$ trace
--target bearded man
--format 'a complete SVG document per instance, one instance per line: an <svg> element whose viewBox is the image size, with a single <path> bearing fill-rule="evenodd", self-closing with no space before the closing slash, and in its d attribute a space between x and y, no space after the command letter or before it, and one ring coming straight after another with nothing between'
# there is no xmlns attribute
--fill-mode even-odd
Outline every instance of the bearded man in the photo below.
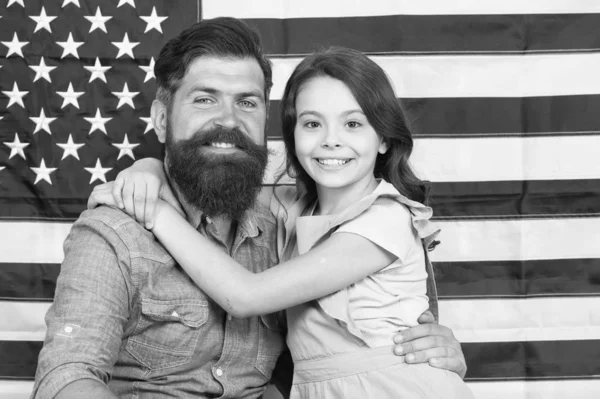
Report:
<svg viewBox="0 0 600 399"><path fill-rule="evenodd" d="M83 213L75 223L65 243L65 253L54 301L46 316L47 334L40 356L33 396L41 398L152 398L156 397L239 398L258 398L263 394L279 357L284 349L284 325L276 314L240 319L231 317L199 289L151 233L119 209L103 206ZM277 264L276 224L272 214L256 200L262 181L268 155L264 140L269 89L272 85L271 65L262 52L259 36L238 19L218 18L197 23L166 44L162 49L155 68L158 86L157 97L152 106L152 118L158 138L167 144L164 167L189 223L249 270L258 272ZM456 340L440 345L441 330L433 328L421 349L435 347L456 348ZM444 355L459 361L455 371L464 372L464 358L459 354Z"/></svg>

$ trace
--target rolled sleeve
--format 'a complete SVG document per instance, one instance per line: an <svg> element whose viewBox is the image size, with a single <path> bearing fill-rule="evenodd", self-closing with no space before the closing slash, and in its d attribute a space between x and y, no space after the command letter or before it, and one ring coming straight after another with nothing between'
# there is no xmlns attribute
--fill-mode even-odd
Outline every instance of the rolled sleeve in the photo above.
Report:
<svg viewBox="0 0 600 399"><path fill-rule="evenodd" d="M106 384L109 380L114 365L117 359L122 340L124 327L129 317L129 295L131 288L129 252L117 232L100 218L94 218L94 213L83 215L73 226L64 244L65 256L57 284L54 302L46 314L47 331L43 348L40 354L32 398L52 398L69 383L82 379L93 379Z"/></svg>

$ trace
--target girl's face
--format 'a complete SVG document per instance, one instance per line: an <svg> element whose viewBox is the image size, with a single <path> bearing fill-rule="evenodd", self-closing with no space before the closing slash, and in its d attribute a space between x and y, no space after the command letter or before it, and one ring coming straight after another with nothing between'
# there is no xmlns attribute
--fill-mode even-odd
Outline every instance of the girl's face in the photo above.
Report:
<svg viewBox="0 0 600 399"><path fill-rule="evenodd" d="M387 152L387 146L369 123L366 116L349 89L342 81L329 77L316 77L306 82L300 89L296 99L296 108L297 120L294 132L296 155L303 168L315 182L318 189L365 189L376 181L373 174L377 154Z"/></svg>

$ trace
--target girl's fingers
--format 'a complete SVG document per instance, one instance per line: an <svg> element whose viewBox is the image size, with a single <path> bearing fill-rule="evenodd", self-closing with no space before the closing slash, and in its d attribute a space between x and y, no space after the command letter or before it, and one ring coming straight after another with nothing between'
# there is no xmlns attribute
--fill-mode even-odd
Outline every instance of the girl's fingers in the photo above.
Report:
<svg viewBox="0 0 600 399"><path fill-rule="evenodd" d="M122 190L125 183L125 179L122 175L123 171L117 175L117 177L114 182L113 187L112 194L116 203L116 206L121 209L125 208L124 207Z"/></svg>

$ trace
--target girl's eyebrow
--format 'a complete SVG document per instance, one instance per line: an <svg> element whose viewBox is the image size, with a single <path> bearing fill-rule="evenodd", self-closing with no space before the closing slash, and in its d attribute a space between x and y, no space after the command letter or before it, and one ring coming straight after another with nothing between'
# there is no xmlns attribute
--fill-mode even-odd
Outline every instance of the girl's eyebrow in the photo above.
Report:
<svg viewBox="0 0 600 399"><path fill-rule="evenodd" d="M298 113L298 117L307 116L314 116L318 117L322 116L319 112L311 110L306 110L308 111L304 111L299 114Z"/></svg>
<svg viewBox="0 0 600 399"><path fill-rule="evenodd" d="M360 109L352 109L354 110L349 110L342 113L343 116L347 116L353 113L359 113L363 115L364 115L364 112Z"/></svg>
<svg viewBox="0 0 600 399"><path fill-rule="evenodd" d="M298 118L299 117L310 115L319 117L322 116L319 112L312 110L306 110L298 114ZM351 114L355 113L359 113L363 115L364 115L364 112L360 109L351 109L353 110L348 110L343 112L341 115L344 117L346 117Z"/></svg>

